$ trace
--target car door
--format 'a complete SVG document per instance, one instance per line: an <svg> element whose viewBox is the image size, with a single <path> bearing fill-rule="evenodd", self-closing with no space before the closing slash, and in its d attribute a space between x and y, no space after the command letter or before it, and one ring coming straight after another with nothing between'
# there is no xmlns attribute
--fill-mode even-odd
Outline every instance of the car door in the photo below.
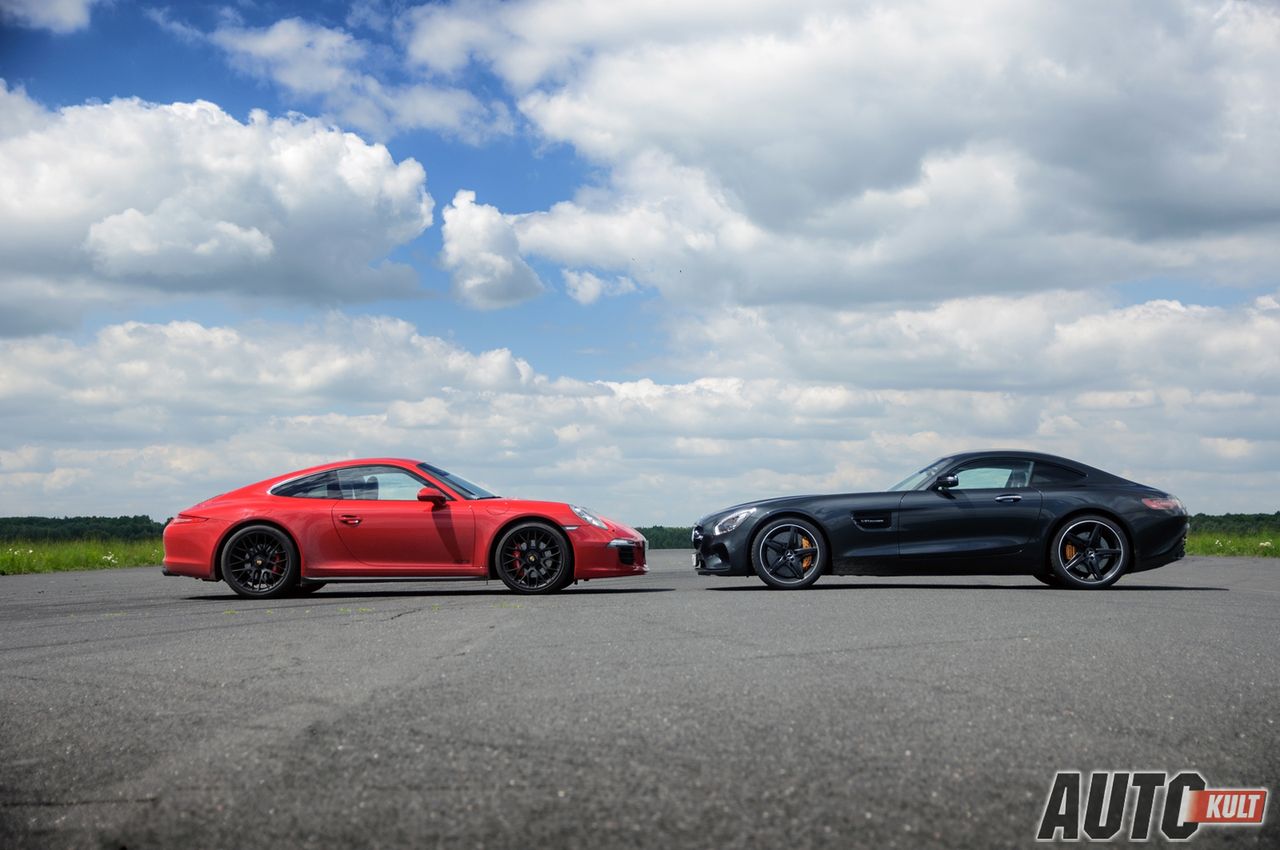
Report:
<svg viewBox="0 0 1280 850"><path fill-rule="evenodd" d="M999 568L1003 558L1020 554L1036 535L1042 498L1039 491L1029 486L1030 460L987 458L968 461L946 473L957 477L955 486L905 492L899 508L899 556L903 559L935 559L953 561L956 568L966 561L970 566Z"/></svg>
<svg viewBox="0 0 1280 850"><path fill-rule="evenodd" d="M336 533L358 563L359 573L387 578L396 575L462 575L483 574L487 566L473 564L474 521L470 502L449 497L442 503L419 501L416 496L422 487L437 485L400 467L384 466L362 466L336 470L343 498L332 507L332 522Z"/></svg>

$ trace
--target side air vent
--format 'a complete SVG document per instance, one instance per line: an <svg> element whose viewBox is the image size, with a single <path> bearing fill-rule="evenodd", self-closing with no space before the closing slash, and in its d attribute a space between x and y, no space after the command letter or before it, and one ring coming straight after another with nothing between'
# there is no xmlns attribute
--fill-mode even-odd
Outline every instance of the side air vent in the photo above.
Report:
<svg viewBox="0 0 1280 850"><path fill-rule="evenodd" d="M853 518L856 525L861 529L870 531L877 530L884 530L892 528L892 514L889 512L861 512L853 514Z"/></svg>

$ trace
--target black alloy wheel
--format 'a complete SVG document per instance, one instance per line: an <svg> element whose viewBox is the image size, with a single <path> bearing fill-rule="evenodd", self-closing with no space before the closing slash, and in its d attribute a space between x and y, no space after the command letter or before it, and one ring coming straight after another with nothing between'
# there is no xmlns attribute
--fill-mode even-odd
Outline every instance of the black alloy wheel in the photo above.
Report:
<svg viewBox="0 0 1280 850"><path fill-rule="evenodd" d="M1114 584L1127 568L1130 557L1125 534L1113 521L1101 516L1081 516L1072 519L1063 525L1055 535L1050 552L1050 561L1054 575L1064 586L1079 589L1101 589Z"/></svg>
<svg viewBox="0 0 1280 850"><path fill-rule="evenodd" d="M296 549L288 536L275 527L264 525L251 525L236 531L223 548L221 560L221 576L237 594L249 598L276 598L289 592L297 582L299 560Z"/></svg>
<svg viewBox="0 0 1280 850"><path fill-rule="evenodd" d="M759 578L773 589L800 589L812 585L821 575L825 567L826 557L820 533L812 524L804 520L789 517L771 521L755 536L752 552L752 564Z"/></svg>
<svg viewBox="0 0 1280 850"><path fill-rule="evenodd" d="M572 581L572 552L565 536L553 527L540 522L525 522L517 525L506 531L495 549L495 571L507 587L516 592L526 594L550 593L561 589Z"/></svg>

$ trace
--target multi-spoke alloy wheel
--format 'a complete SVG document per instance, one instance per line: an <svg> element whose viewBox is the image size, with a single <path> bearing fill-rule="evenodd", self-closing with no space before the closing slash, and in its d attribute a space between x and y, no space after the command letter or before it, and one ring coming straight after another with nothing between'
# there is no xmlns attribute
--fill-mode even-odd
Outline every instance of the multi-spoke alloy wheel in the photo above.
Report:
<svg viewBox="0 0 1280 850"><path fill-rule="evenodd" d="M504 534L495 550L495 565L498 576L512 590L521 593L535 593L552 592L562 588L572 580L572 555L567 539L557 530L540 522L528 522L513 527Z"/></svg>
<svg viewBox="0 0 1280 850"><path fill-rule="evenodd" d="M221 576L238 595L254 598L269 598L282 595L290 590L297 580L298 568L298 556L292 541L282 532L272 526L254 525L240 529L227 542L223 549L221 561Z"/></svg>
<svg viewBox="0 0 1280 850"><path fill-rule="evenodd" d="M1129 556L1124 533L1110 520L1097 516L1082 516L1074 519L1063 526L1055 536L1051 552L1051 565L1054 573L1066 586L1084 589L1102 588L1111 585L1122 575L1128 564Z"/></svg>
<svg viewBox="0 0 1280 850"><path fill-rule="evenodd" d="M752 555L753 566L758 576L769 586L779 589L797 589L809 586L821 575L826 562L821 536L815 527L806 521L793 518L782 518L767 524L755 537Z"/></svg>

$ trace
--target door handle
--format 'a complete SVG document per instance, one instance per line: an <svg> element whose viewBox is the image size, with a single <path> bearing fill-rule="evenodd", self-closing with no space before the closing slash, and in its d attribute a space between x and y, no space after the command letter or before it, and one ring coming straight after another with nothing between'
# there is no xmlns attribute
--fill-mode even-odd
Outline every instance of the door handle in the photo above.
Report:
<svg viewBox="0 0 1280 850"><path fill-rule="evenodd" d="M353 515L340 515L339 520L343 523L352 526L358 526L362 521L361 517Z"/></svg>
<svg viewBox="0 0 1280 850"><path fill-rule="evenodd" d="M995 501L1002 503L1015 503L1021 501L1022 497L1016 494L1006 494L995 497Z"/></svg>

